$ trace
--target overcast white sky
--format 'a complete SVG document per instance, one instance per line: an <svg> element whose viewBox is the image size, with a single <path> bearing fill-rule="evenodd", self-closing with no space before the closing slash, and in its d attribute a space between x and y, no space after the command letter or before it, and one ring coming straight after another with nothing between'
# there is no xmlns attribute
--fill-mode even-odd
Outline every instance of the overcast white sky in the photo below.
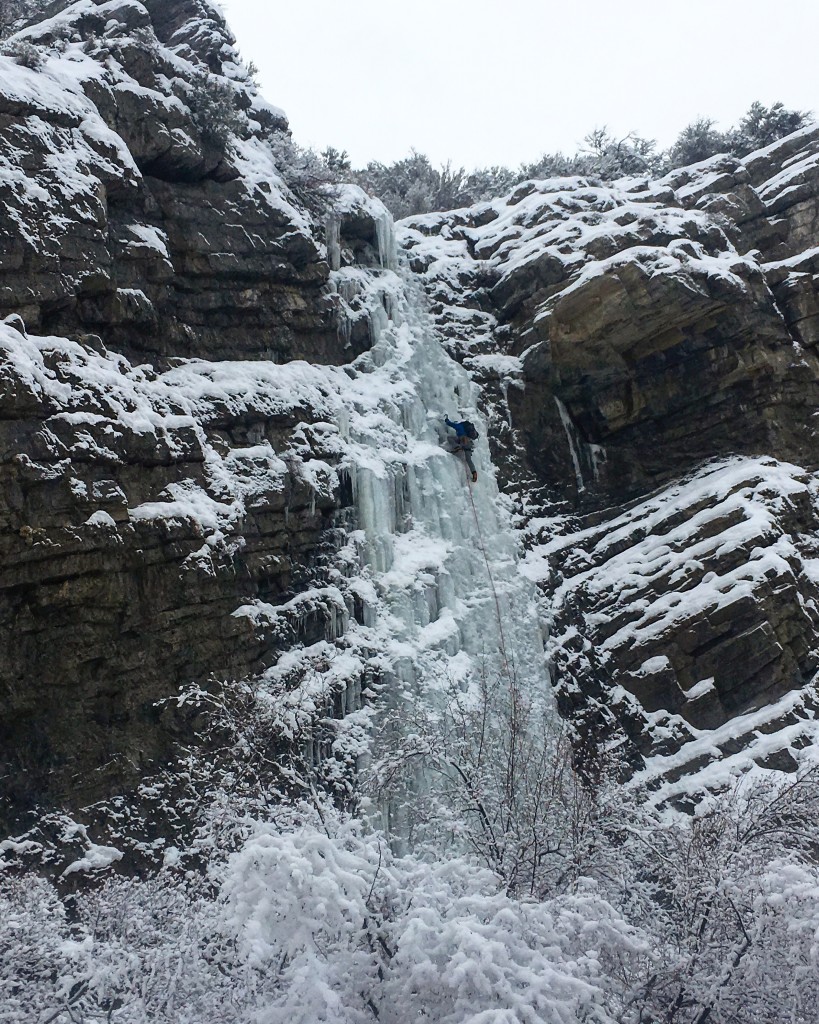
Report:
<svg viewBox="0 0 819 1024"><path fill-rule="evenodd" d="M687 123L699 116L712 117L724 128L737 121L755 99L819 112L819 2L813 0L503 0L221 0L244 57L258 64L264 97L287 112L296 142L321 149L330 144L349 151L357 167L372 159L389 162L407 155L413 146L439 164L448 159L468 168L498 163L514 166L550 151L574 152L589 129L605 125L620 136L634 130L667 146Z"/></svg>

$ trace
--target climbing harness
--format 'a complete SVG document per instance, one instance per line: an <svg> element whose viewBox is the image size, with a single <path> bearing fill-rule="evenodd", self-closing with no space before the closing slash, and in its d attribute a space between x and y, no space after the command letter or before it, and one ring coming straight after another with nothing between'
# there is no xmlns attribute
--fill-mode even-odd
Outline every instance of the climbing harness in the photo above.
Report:
<svg viewBox="0 0 819 1024"><path fill-rule="evenodd" d="M483 555L494 599L499 632L500 647L503 665L510 685L515 685L514 671L510 668L510 664L506 649L506 644L502 621L502 615L498 596L494 580L483 540L472 491L472 479L465 461L464 466L467 476L469 498L475 522L479 546Z"/></svg>

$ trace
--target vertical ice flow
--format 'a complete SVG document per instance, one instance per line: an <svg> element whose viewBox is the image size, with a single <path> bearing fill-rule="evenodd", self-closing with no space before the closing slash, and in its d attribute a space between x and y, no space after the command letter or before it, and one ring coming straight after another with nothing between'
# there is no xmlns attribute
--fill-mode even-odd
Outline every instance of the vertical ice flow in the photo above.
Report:
<svg viewBox="0 0 819 1024"><path fill-rule="evenodd" d="M581 468L579 445L575 428L565 404L555 395L555 401L557 405L561 421L566 434L576 478L577 486L579 492L586 491Z"/></svg>
<svg viewBox="0 0 819 1024"><path fill-rule="evenodd" d="M341 258L340 237L341 219L336 213L330 212L327 216L325 227L326 233L326 241L328 262L332 271L336 271L340 269Z"/></svg>
<svg viewBox="0 0 819 1024"><path fill-rule="evenodd" d="M377 595L375 609L368 609L374 639L392 660L387 682L406 698L408 686L417 699L435 702L436 692L471 675L500 679L507 658L519 683L549 702L550 698L534 587L518 572L518 541L510 524L509 509L498 492L488 450L485 423L477 407L478 392L465 370L449 357L436 339L419 285L399 267L394 249L380 259L385 269L367 272L367 295L358 294L369 310L372 349L355 361L350 414L343 425L351 444L350 467L358 516L361 574ZM480 433L474 456L479 475L477 485L470 484L462 458L449 453L444 416L472 419ZM391 230L383 229L384 244L394 245Z"/></svg>

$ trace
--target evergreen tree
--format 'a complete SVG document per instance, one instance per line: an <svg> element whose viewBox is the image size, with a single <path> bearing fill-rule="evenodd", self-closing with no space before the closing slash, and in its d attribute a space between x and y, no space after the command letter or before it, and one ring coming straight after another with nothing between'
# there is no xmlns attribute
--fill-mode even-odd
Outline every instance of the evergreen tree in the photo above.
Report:
<svg viewBox="0 0 819 1024"><path fill-rule="evenodd" d="M667 160L671 167L678 167L699 162L719 153L729 151L731 147L730 137L714 128L715 120L708 118L698 118L684 128L669 151Z"/></svg>
<svg viewBox="0 0 819 1024"><path fill-rule="evenodd" d="M608 132L606 126L592 130L584 139L584 146L575 160L579 172L610 180L630 175L636 175L655 172L657 166L656 141L631 133L619 140Z"/></svg>
<svg viewBox="0 0 819 1024"><path fill-rule="evenodd" d="M731 134L731 151L741 156L760 148L765 147L806 125L812 119L809 112L786 109L781 101L768 108L756 100Z"/></svg>
<svg viewBox="0 0 819 1024"><path fill-rule="evenodd" d="M665 155L665 169L668 170L704 160L719 153L727 153L741 157L757 149L767 146L811 122L811 113L786 109L780 101L767 108L760 101L755 101L737 125L724 132L717 130L713 119L700 117L685 127Z"/></svg>

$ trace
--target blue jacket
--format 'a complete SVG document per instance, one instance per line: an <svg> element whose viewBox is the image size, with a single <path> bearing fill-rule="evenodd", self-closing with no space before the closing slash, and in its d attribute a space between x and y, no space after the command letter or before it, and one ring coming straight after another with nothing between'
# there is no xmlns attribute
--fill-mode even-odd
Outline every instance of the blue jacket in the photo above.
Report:
<svg viewBox="0 0 819 1024"><path fill-rule="evenodd" d="M454 429L458 438L462 439L466 438L466 434L465 427L463 422L451 422L448 417L445 417L445 421L446 425Z"/></svg>

